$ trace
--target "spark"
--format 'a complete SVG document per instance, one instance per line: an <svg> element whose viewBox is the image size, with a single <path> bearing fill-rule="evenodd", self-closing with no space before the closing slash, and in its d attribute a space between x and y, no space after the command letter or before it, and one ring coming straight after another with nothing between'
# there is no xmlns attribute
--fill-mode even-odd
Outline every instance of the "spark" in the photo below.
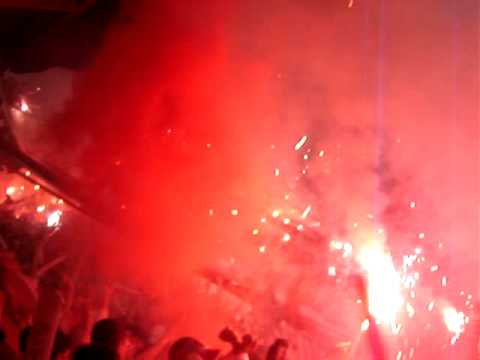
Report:
<svg viewBox="0 0 480 360"><path fill-rule="evenodd" d="M232 209L231 212L232 216L238 216L239 214L239 213L238 209Z"/></svg>
<svg viewBox="0 0 480 360"><path fill-rule="evenodd" d="M39 206L38 206L36 210L37 210L37 212L41 213L45 211L46 207L45 205L41 205Z"/></svg>
<svg viewBox="0 0 480 360"><path fill-rule="evenodd" d="M299 151L303 146L306 142L308 138L307 135L304 135L296 144L294 148L295 148L296 151Z"/></svg>
<svg viewBox="0 0 480 360"><path fill-rule="evenodd" d="M423 233L419 233L418 237L420 238L418 239L423 239L425 236L426 235L422 232Z"/></svg>
<svg viewBox="0 0 480 360"><path fill-rule="evenodd" d="M22 99L20 106L21 113L22 112L28 112L30 109L29 105L27 104L25 100Z"/></svg>
<svg viewBox="0 0 480 360"><path fill-rule="evenodd" d="M302 224L298 224L300 225L297 225L296 229L298 230L296 231L303 231L304 230L304 226Z"/></svg>
<svg viewBox="0 0 480 360"><path fill-rule="evenodd" d="M12 195L16 192L16 188L14 186L11 186L7 187L5 191L6 195L7 195L11 196Z"/></svg>
<svg viewBox="0 0 480 360"><path fill-rule="evenodd" d="M416 202L415 201L411 201L410 204L410 208L412 208L412 209L416 207Z"/></svg>
<svg viewBox="0 0 480 360"><path fill-rule="evenodd" d="M430 271L432 272L436 272L439 268L439 267L438 265L434 265L430 267Z"/></svg>
<svg viewBox="0 0 480 360"><path fill-rule="evenodd" d="M308 205L303 212L301 216L304 219L308 216L311 210L311 206L309 205Z"/></svg>
<svg viewBox="0 0 480 360"><path fill-rule="evenodd" d="M213 209L209 209L208 213L209 211L209 216L213 216L214 214L214 210Z"/></svg>
<svg viewBox="0 0 480 360"><path fill-rule="evenodd" d="M444 276L442 278L442 287L446 287L447 283L447 278L448 277Z"/></svg>
<svg viewBox="0 0 480 360"><path fill-rule="evenodd" d="M328 275L332 277L335 277L336 275L336 270L335 266L329 266L328 269Z"/></svg>
<svg viewBox="0 0 480 360"><path fill-rule="evenodd" d="M49 215L47 222L47 226L50 227L54 227L59 225L60 223L61 218L62 214L62 211L58 210L56 210Z"/></svg>
<svg viewBox="0 0 480 360"><path fill-rule="evenodd" d="M464 331L465 323L465 316L463 312L458 312L454 307L448 307L443 310L443 318L446 326L449 331L455 334L454 338L458 338L460 334ZM455 339L453 343L457 340Z"/></svg>
<svg viewBox="0 0 480 360"><path fill-rule="evenodd" d="M291 237L290 234L286 233L283 235L282 241L286 242L290 241Z"/></svg>
<svg viewBox="0 0 480 360"><path fill-rule="evenodd" d="M320 151L318 156L320 157L324 157L325 153L325 152L326 151L322 150Z"/></svg>
<svg viewBox="0 0 480 360"><path fill-rule="evenodd" d="M259 252L261 253L265 253L266 251L266 247L265 245L261 245L259 248Z"/></svg>
<svg viewBox="0 0 480 360"><path fill-rule="evenodd" d="M368 319L366 319L362 321L360 328L362 332L366 332L369 329L370 323Z"/></svg>
<svg viewBox="0 0 480 360"><path fill-rule="evenodd" d="M280 175L280 171L277 167L274 172L275 176L279 177L278 176Z"/></svg>
<svg viewBox="0 0 480 360"><path fill-rule="evenodd" d="M433 310L435 303L432 299L428 305L428 311L431 312Z"/></svg>
<svg viewBox="0 0 480 360"><path fill-rule="evenodd" d="M308 160L309 158L308 154L305 154L303 157L304 160Z"/></svg>
<svg viewBox="0 0 480 360"><path fill-rule="evenodd" d="M40 190L40 184L39 186L38 184L34 186L34 190L36 191Z"/></svg>
<svg viewBox="0 0 480 360"><path fill-rule="evenodd" d="M348 8L352 8L354 4L354 0L349 0L348 3Z"/></svg>
<svg viewBox="0 0 480 360"><path fill-rule="evenodd" d="M252 233L254 236L258 235L260 231L258 230L260 229L253 229Z"/></svg>
<svg viewBox="0 0 480 360"><path fill-rule="evenodd" d="M290 224L291 220L288 218L284 218L283 221L284 224L286 225Z"/></svg>
<svg viewBox="0 0 480 360"><path fill-rule="evenodd" d="M418 255L421 254L422 250L421 248L415 248L414 252Z"/></svg>
<svg viewBox="0 0 480 360"><path fill-rule="evenodd" d="M280 215L280 211L276 209L276 211L275 209L272 213L272 217L274 218L278 218Z"/></svg>
<svg viewBox="0 0 480 360"><path fill-rule="evenodd" d="M31 173L28 169L26 172L25 170L25 176L29 177L30 175L31 177Z"/></svg>
<svg viewBox="0 0 480 360"><path fill-rule="evenodd" d="M261 223L266 223L267 221L268 220L264 217L263 216L260 220Z"/></svg>

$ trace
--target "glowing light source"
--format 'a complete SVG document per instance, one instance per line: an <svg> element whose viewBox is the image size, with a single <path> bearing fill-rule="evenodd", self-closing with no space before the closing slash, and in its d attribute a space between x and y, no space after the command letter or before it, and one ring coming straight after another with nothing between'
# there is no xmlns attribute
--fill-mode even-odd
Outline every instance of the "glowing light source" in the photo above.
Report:
<svg viewBox="0 0 480 360"><path fill-rule="evenodd" d="M6 195L10 196L14 194L16 192L16 188L14 186L10 186L8 187L7 187L5 191Z"/></svg>
<svg viewBox="0 0 480 360"><path fill-rule="evenodd" d="M239 213L238 209L232 209L231 212L232 216L238 216L239 214Z"/></svg>
<svg viewBox="0 0 480 360"><path fill-rule="evenodd" d="M29 106L26 102L26 101L22 99L20 105L20 109L22 112L26 112L30 110Z"/></svg>
<svg viewBox="0 0 480 360"><path fill-rule="evenodd" d="M308 205L303 212L301 216L302 218L306 218L309 214L311 210L311 205Z"/></svg>
<svg viewBox="0 0 480 360"><path fill-rule="evenodd" d="M47 220L47 226L50 227L54 227L59 225L60 223L61 218L62 214L62 212L63 211L57 210L50 214Z"/></svg>
<svg viewBox="0 0 480 360"><path fill-rule="evenodd" d="M41 213L45 211L46 207L45 205L39 205L36 210L37 210L37 212Z"/></svg>
<svg viewBox="0 0 480 360"><path fill-rule="evenodd" d="M290 241L291 237L290 234L286 233L283 235L282 241L286 242Z"/></svg>
<svg viewBox="0 0 480 360"><path fill-rule="evenodd" d="M259 247L259 252L261 253L265 253L266 249L266 247L267 246L263 245Z"/></svg>
<svg viewBox="0 0 480 360"><path fill-rule="evenodd" d="M280 211L278 210L274 210L272 213L272 217L274 218L278 218L280 215Z"/></svg>
<svg viewBox="0 0 480 360"><path fill-rule="evenodd" d="M416 207L416 202L415 201L411 201L410 204L410 208L412 208L412 209Z"/></svg>
<svg viewBox="0 0 480 360"><path fill-rule="evenodd" d="M358 261L367 273L368 285L369 311L378 321L390 324L394 323L397 314L404 301L400 291L400 277L395 268L391 256L384 251L383 247L379 244L369 244L361 248L358 257Z"/></svg>
<svg viewBox="0 0 480 360"><path fill-rule="evenodd" d="M454 333L454 337L452 339L452 345L457 340L460 335L464 330L465 326L465 316L463 312L457 312L457 310L452 307L448 307L443 310L443 318L448 331Z"/></svg>

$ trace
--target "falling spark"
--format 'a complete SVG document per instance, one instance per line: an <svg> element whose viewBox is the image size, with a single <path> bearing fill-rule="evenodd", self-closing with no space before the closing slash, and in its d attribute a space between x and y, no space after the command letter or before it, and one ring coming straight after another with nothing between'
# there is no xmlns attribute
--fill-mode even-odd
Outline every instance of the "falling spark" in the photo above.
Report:
<svg viewBox="0 0 480 360"><path fill-rule="evenodd" d="M423 233L419 233L418 237L421 239L423 239L425 236L425 234Z"/></svg>
<svg viewBox="0 0 480 360"><path fill-rule="evenodd" d="M323 151L322 149L319 153L319 157L324 157L325 153L324 149Z"/></svg>
<svg viewBox="0 0 480 360"><path fill-rule="evenodd" d="M303 212L301 216L304 219L308 216L311 210L311 206L309 205L308 205Z"/></svg>
<svg viewBox="0 0 480 360"><path fill-rule="evenodd" d="M416 202L415 201L411 201L410 204L410 208L412 208L412 209L416 207Z"/></svg>
<svg viewBox="0 0 480 360"><path fill-rule="evenodd" d="M362 332L366 332L369 329L370 323L368 319L366 319L362 321L360 328Z"/></svg>
<svg viewBox="0 0 480 360"><path fill-rule="evenodd" d="M29 177L30 175L31 177L31 173L28 169L26 172L25 170L25 176Z"/></svg>
<svg viewBox="0 0 480 360"><path fill-rule="evenodd" d="M434 265L430 267L430 271L432 272L436 272L439 268L439 267L438 265Z"/></svg>
<svg viewBox="0 0 480 360"><path fill-rule="evenodd" d="M263 245L259 247L259 252L261 253L265 253L266 249L266 247L267 246Z"/></svg>
<svg viewBox="0 0 480 360"><path fill-rule="evenodd" d="M253 229L252 234L255 236L259 234L259 229Z"/></svg>
<svg viewBox="0 0 480 360"><path fill-rule="evenodd" d="M435 303L433 300L428 304L428 311L431 312L433 310Z"/></svg>
<svg viewBox="0 0 480 360"><path fill-rule="evenodd" d="M296 151L299 151L303 146L306 142L308 137L306 136L308 135L304 135L297 143L294 148L295 148Z"/></svg>
<svg viewBox="0 0 480 360"><path fill-rule="evenodd" d="M14 194L16 192L16 188L14 186L11 186L7 187L5 192L6 194L6 195L10 196Z"/></svg>
<svg viewBox="0 0 480 360"><path fill-rule="evenodd" d="M47 226L50 227L54 227L59 225L60 223L61 218L62 214L62 211L58 210L56 210L49 215L47 222Z"/></svg>
<svg viewBox="0 0 480 360"><path fill-rule="evenodd" d="M288 218L284 218L283 221L284 224L286 225L290 224L291 220Z"/></svg>
<svg viewBox="0 0 480 360"><path fill-rule="evenodd" d="M267 221L268 220L264 217L263 216L260 220L261 223L266 223Z"/></svg>
<svg viewBox="0 0 480 360"><path fill-rule="evenodd" d="M280 171L277 167L274 172L276 174L274 175L278 177L280 175Z"/></svg>
<svg viewBox="0 0 480 360"><path fill-rule="evenodd" d="M305 154L303 157L304 160L308 160L309 158L308 154Z"/></svg>
<svg viewBox="0 0 480 360"><path fill-rule="evenodd" d="M336 270L335 266L329 266L328 269L328 275L332 277L335 277L336 275Z"/></svg>
<svg viewBox="0 0 480 360"><path fill-rule="evenodd" d="M304 226L302 224L299 224L299 226L298 224L296 228L298 232L299 230L300 232L304 230Z"/></svg>
<svg viewBox="0 0 480 360"><path fill-rule="evenodd" d="M348 4L348 8L352 8L354 4L354 0L349 0Z"/></svg>
<svg viewBox="0 0 480 360"><path fill-rule="evenodd" d="M34 186L34 190L36 191L40 190L40 184L39 186L38 184Z"/></svg>
<svg viewBox="0 0 480 360"><path fill-rule="evenodd" d="M38 206L36 210L37 210L37 212L41 213L45 211L46 207L45 205L41 205L39 206Z"/></svg>
<svg viewBox="0 0 480 360"><path fill-rule="evenodd" d="M238 216L239 214L239 213L238 209L232 209L231 212L232 216Z"/></svg>
<svg viewBox="0 0 480 360"><path fill-rule="evenodd" d="M286 234L284 234L282 239L285 243L286 242L290 241L291 237L287 232Z"/></svg>
<svg viewBox="0 0 480 360"><path fill-rule="evenodd" d="M278 218L280 215L280 211L278 210L274 210L272 213L272 217L274 218Z"/></svg>
<svg viewBox="0 0 480 360"><path fill-rule="evenodd" d="M209 209L209 216L213 216L214 214L214 210L213 209Z"/></svg>
<svg viewBox="0 0 480 360"><path fill-rule="evenodd" d="M444 276L442 278L442 287L446 287L447 283L447 278L448 277Z"/></svg>

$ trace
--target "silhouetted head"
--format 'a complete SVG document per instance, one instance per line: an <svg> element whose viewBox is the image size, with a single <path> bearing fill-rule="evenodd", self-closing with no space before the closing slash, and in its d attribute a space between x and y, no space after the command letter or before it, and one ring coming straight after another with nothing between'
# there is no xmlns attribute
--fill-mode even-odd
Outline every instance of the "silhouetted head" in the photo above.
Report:
<svg viewBox="0 0 480 360"><path fill-rule="evenodd" d="M91 339L91 343L94 345L103 346L112 350L117 351L123 339L124 335L123 327L121 325L118 321L110 318L98 321L94 326L92 332Z"/></svg>
<svg viewBox="0 0 480 360"><path fill-rule="evenodd" d="M170 347L168 359L171 360L212 360L216 359L219 354L219 350L208 349L200 342L194 338L188 337L184 337L179 339Z"/></svg>
<svg viewBox="0 0 480 360"><path fill-rule="evenodd" d="M108 348L102 346L92 345L86 345L88 346L83 346L77 349L72 356L72 360L119 360L118 354L114 351Z"/></svg>
<svg viewBox="0 0 480 360"><path fill-rule="evenodd" d="M286 359L286 352L288 348L288 341L284 339L277 339L271 346L268 351L267 355L266 360L282 360Z"/></svg>

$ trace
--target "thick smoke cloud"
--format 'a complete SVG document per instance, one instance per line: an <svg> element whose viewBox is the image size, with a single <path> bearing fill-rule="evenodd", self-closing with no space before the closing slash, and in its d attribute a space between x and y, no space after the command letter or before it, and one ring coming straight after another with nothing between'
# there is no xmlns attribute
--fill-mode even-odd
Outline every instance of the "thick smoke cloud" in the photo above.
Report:
<svg viewBox="0 0 480 360"><path fill-rule="evenodd" d="M253 1L235 2L156 1L145 1L129 10L130 16L112 27L96 63L76 85L76 95L57 124L58 141L70 145L80 138L90 144L76 165L95 188L99 189L98 198L105 199L122 214L112 221L123 231L121 238L100 240L97 251L100 264L112 275L134 278L149 288L182 292L184 301L176 302L177 311L191 306L192 288L182 286L194 273L222 258L234 257L259 266L265 261L249 234L262 215L279 205L285 194L293 193L291 205L300 212L309 204L324 236L350 236L352 223L367 223L367 214L375 215L375 223L388 229L388 246L399 252L417 245L417 233L426 233L423 247L434 249L440 241L450 255L448 274L459 287L475 290L478 247L478 44L474 30L478 21L475 1L452 2L423 0L410 5L399 1L354 1L352 7L341 1ZM298 153L292 148L303 135L309 135L304 149ZM275 167L280 169L281 177L273 176ZM408 206L413 200L417 203L414 211ZM300 175L306 164L308 176ZM302 156L311 148L307 161Z"/></svg>

